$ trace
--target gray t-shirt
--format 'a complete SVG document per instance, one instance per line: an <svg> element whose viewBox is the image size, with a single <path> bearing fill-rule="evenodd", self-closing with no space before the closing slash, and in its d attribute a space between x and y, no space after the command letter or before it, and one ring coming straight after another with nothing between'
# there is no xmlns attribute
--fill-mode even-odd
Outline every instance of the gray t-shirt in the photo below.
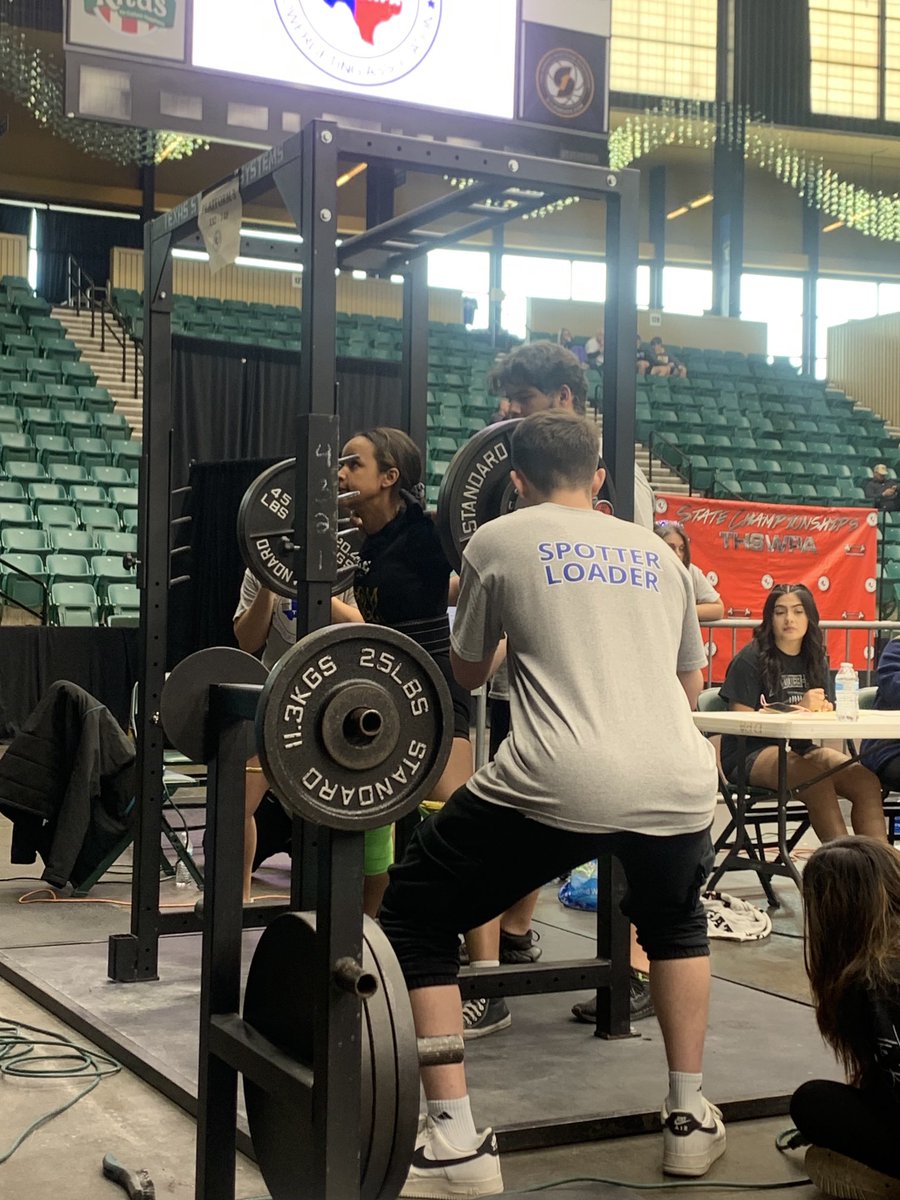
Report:
<svg viewBox="0 0 900 1200"><path fill-rule="evenodd" d="M689 570L694 590L696 604L707 603L718 603L722 599L701 569L692 563Z"/></svg>
<svg viewBox="0 0 900 1200"><path fill-rule="evenodd" d="M285 598L280 598L274 607L273 614L262 657L262 663L270 671L284 654L296 642L296 618L289 615L292 606L291 601ZM260 582L246 568L242 581L239 600L234 616L233 621L250 608L261 588Z"/></svg>
<svg viewBox="0 0 900 1200"><path fill-rule="evenodd" d="M468 787L483 800L514 807L549 825L585 832L635 831L653 835L698 832L710 824L718 790L714 748L694 726L688 700L675 674L703 667L706 661L690 577L681 563L652 532L613 517L554 504L540 504L498 518L477 530L464 551L458 609L450 644L461 659L476 662L486 658L507 631L512 729L494 760L478 770Z"/></svg>

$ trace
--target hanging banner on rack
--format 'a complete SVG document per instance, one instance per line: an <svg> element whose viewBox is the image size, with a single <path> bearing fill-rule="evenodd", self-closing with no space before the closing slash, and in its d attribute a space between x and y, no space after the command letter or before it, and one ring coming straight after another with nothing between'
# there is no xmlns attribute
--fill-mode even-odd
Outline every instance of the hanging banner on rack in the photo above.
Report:
<svg viewBox="0 0 900 1200"><path fill-rule="evenodd" d="M877 550L877 513L870 509L781 505L657 494L657 522L677 524L690 540L691 561L705 573L725 604L725 617L760 620L767 595L776 584L803 583L812 591L821 620L874 620L876 616ZM721 682L734 651L740 649L750 640L750 630L738 630L734 644L732 631L716 632L713 643L714 680ZM850 654L857 669L868 667L866 633L853 633L850 638ZM832 667L836 669L847 654L846 637L833 632L826 642Z"/></svg>
<svg viewBox="0 0 900 1200"><path fill-rule="evenodd" d="M242 201L238 180L234 179L204 195L200 203L198 218L198 228L209 257L210 274L215 274L225 266L234 263L240 253L240 231L242 219Z"/></svg>

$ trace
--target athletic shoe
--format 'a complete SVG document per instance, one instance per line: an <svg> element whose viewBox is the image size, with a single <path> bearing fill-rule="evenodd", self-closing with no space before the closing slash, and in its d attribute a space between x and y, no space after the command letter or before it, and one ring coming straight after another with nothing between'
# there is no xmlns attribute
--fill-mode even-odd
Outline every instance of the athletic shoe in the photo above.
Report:
<svg viewBox="0 0 900 1200"><path fill-rule="evenodd" d="M496 1139L490 1128L478 1134L479 1143L473 1150L462 1150L451 1143L443 1133L438 1122L427 1116L420 1130L407 1179L400 1193L400 1198L418 1198L422 1200L474 1200L479 1197L498 1195L504 1192Z"/></svg>
<svg viewBox="0 0 900 1200"><path fill-rule="evenodd" d="M536 944L539 939L539 934L532 929L521 935L508 933L500 929L499 958L501 964L525 964L535 962L541 957L542 951Z"/></svg>
<svg viewBox="0 0 900 1200"><path fill-rule="evenodd" d="M629 998L629 1016L632 1023L655 1015L648 978L640 973L632 969L630 973ZM576 1019L584 1023L596 1024L596 992L589 999L575 1004L571 1010Z"/></svg>
<svg viewBox="0 0 900 1200"><path fill-rule="evenodd" d="M900 1195L900 1179L886 1175L857 1161L830 1150L813 1146L807 1152L805 1158L806 1169L814 1186L826 1196L841 1198L845 1200L896 1200Z"/></svg>
<svg viewBox="0 0 900 1200"><path fill-rule="evenodd" d="M726 1136L720 1110L706 1100L706 1110L702 1122L688 1112L668 1112L664 1106L661 1115L663 1126L663 1172L672 1175L697 1177L705 1174L713 1163L724 1153L726 1146Z"/></svg>
<svg viewBox="0 0 900 1200"><path fill-rule="evenodd" d="M463 1005L464 1039L474 1039L486 1036L507 1027L511 1024L511 1016L504 998L479 998L466 1001Z"/></svg>

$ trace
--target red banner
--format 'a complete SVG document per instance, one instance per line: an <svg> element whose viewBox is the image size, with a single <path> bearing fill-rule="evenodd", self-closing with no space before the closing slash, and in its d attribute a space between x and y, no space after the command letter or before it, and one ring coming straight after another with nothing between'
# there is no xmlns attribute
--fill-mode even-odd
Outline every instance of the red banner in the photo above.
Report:
<svg viewBox="0 0 900 1200"><path fill-rule="evenodd" d="M876 616L877 512L868 509L777 505L657 494L657 520L681 523L690 539L692 560L708 577L725 604L725 617L760 619L767 595L775 584L803 583L812 591L822 620L874 620ZM717 632L714 636L714 679L721 683L734 650L741 649L750 640L751 630L737 630ZM846 634L834 630L826 637L831 665L836 669L847 654ZM867 668L865 632L850 635L850 655L857 669Z"/></svg>

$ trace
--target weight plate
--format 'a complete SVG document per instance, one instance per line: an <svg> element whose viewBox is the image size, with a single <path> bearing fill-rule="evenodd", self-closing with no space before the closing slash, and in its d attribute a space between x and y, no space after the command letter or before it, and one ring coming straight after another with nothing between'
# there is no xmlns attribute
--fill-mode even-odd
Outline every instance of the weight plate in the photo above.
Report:
<svg viewBox="0 0 900 1200"><path fill-rule="evenodd" d="M362 1103L360 1125L361 1200L393 1200L405 1179L415 1142L419 1093L416 1042L408 996L393 950L377 926L366 917L364 921L363 969L373 973L381 984L374 996L362 1002L360 1038ZM278 918L264 930L252 959L245 990L243 1020L297 1061L312 1068L315 1030L314 981L318 967L315 952L315 913L289 913ZM296 1111L244 1078L244 1090L248 1122L258 1164L273 1200L321 1200L321 1183L311 1170L317 1148L313 1129L302 1122Z"/></svg>
<svg viewBox="0 0 900 1200"><path fill-rule="evenodd" d="M259 757L271 786L290 812L314 822L337 828L368 829L386 825L405 815L430 794L449 757L453 733L452 706L448 685L432 658L407 636L385 627L366 624L334 625L308 635L286 653L268 676L257 711L256 732Z"/></svg>
<svg viewBox="0 0 900 1200"><path fill-rule="evenodd" d="M437 503L436 523L445 554L456 571L460 570L464 546L478 527L515 508L516 494L510 479L510 445L515 419L490 425L475 434L457 451L442 480Z"/></svg>
<svg viewBox="0 0 900 1200"><path fill-rule="evenodd" d="M294 569L294 551L285 548L285 540L290 546L294 539L294 517L295 459L288 459L267 469L247 489L240 504L237 521L237 537L244 563L262 585L286 598L293 598L297 592L297 581ZM332 595L339 596L352 586L354 573L358 563L358 549L362 535L358 533L337 533L337 578L332 587Z"/></svg>
<svg viewBox="0 0 900 1200"><path fill-rule="evenodd" d="M231 647L211 647L191 655L179 662L165 681L160 701L160 719L167 738L172 745L194 762L208 762L212 748L207 745L207 721L209 709L209 687L214 684L248 684L261 685L266 681L267 673L259 660L251 655Z"/></svg>

